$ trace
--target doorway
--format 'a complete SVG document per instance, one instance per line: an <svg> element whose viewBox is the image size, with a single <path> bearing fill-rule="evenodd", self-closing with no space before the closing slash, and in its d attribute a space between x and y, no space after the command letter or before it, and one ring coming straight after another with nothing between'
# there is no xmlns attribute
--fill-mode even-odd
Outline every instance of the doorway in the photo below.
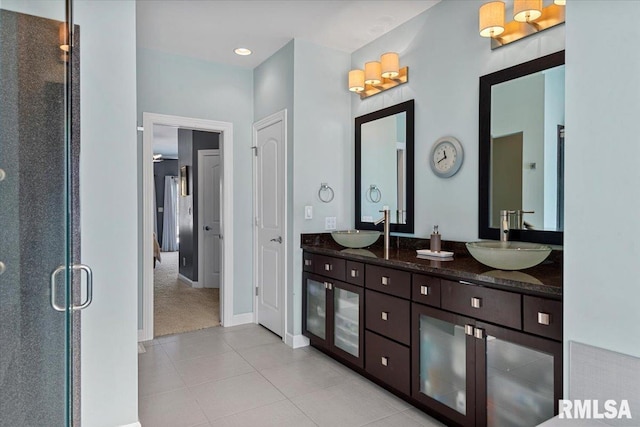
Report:
<svg viewBox="0 0 640 427"><path fill-rule="evenodd" d="M286 205L287 195L287 157L286 110L283 110L253 124L254 170L254 257L256 264L254 275L254 284L256 291L255 313L257 322L283 338L286 324L286 286L287 223Z"/></svg>
<svg viewBox="0 0 640 427"><path fill-rule="evenodd" d="M521 210L523 197L522 186L523 178L522 174L523 156L523 133L520 132L512 134L493 138L491 148L492 153L490 198L491 202L491 227L500 227L500 210Z"/></svg>
<svg viewBox="0 0 640 427"><path fill-rule="evenodd" d="M220 178L219 189L220 204L219 225L221 237L226 235L228 239L221 238L219 267L219 308L221 324L230 326L232 319L233 283L233 197L232 167L233 151L233 127L231 123L149 113L143 113L143 129L149 129L143 133L142 156L142 175L143 199L141 244L143 257L141 261L142 273L142 300L138 308L142 310L142 326L139 332L139 341L151 340L154 336L154 291L153 246L154 216L156 208L153 201L153 128L157 125L173 127L181 130L199 132L214 132L219 134L219 174ZM185 203L189 197L194 197L197 193L197 169L192 166L178 174L178 194L186 194L178 197L178 210L187 215L196 216L198 211L197 205ZM197 273L198 268L197 255L189 267L181 253L178 257L178 268L183 278L189 278L185 273L190 268ZM179 233L181 243L189 237L181 227ZM190 285L199 286L198 280L191 280ZM198 235L197 228L192 231L192 238ZM182 177L190 181L182 182Z"/></svg>

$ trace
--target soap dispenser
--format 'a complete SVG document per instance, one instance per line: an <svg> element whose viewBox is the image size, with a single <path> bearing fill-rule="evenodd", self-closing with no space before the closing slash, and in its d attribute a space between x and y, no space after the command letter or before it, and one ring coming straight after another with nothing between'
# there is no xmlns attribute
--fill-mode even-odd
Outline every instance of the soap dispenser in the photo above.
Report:
<svg viewBox="0 0 640 427"><path fill-rule="evenodd" d="M441 248L441 236L439 232L438 231L438 225L435 225L432 233L430 239L430 251L433 252L440 252Z"/></svg>

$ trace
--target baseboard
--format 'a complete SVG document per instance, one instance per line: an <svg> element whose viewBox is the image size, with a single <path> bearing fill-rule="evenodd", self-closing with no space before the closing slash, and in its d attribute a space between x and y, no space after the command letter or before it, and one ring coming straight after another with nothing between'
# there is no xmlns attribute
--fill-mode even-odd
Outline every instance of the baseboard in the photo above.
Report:
<svg viewBox="0 0 640 427"><path fill-rule="evenodd" d="M138 332L138 342L150 341L154 338L152 336L148 336L147 331L143 329L139 329Z"/></svg>
<svg viewBox="0 0 640 427"><path fill-rule="evenodd" d="M130 424L119 426L122 427L142 427L141 423L139 421L131 424Z"/></svg>
<svg viewBox="0 0 640 427"><path fill-rule="evenodd" d="M298 348L309 346L310 343L308 338L302 335L294 335L287 333L286 332L285 339L285 344L295 349Z"/></svg>
<svg viewBox="0 0 640 427"><path fill-rule="evenodd" d="M233 315L231 320L231 324L226 324L223 326L227 327L232 326L236 326L244 324L254 323L254 314L255 313L251 312L250 313L246 313L235 315Z"/></svg>
<svg viewBox="0 0 640 427"><path fill-rule="evenodd" d="M194 288L199 288L203 287L199 285L197 281L194 281L179 273L178 276L178 280L179 280L185 283Z"/></svg>

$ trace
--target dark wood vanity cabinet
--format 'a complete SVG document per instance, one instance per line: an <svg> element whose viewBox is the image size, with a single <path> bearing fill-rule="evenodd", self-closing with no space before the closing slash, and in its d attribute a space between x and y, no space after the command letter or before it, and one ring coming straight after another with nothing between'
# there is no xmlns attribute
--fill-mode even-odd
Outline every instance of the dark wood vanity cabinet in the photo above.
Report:
<svg viewBox="0 0 640 427"><path fill-rule="evenodd" d="M315 266L320 266L321 271L330 273L331 277L318 274L305 272L303 278L303 331L313 345L324 349L343 360L362 369L364 362L363 344L364 340L364 289L360 286L344 282L346 267L345 260L335 258L314 256L311 259ZM325 270L326 264L333 267Z"/></svg>
<svg viewBox="0 0 640 427"><path fill-rule="evenodd" d="M558 413L558 399L562 398L562 305L561 301L481 286L476 284L388 267L304 252L305 267L317 273L303 272L303 328L312 345L323 349L340 360L350 362L358 372L375 380L416 406L452 425L471 426L536 425ZM347 315L347 335L357 332L357 348L339 343L343 308L356 306L358 315Z"/></svg>

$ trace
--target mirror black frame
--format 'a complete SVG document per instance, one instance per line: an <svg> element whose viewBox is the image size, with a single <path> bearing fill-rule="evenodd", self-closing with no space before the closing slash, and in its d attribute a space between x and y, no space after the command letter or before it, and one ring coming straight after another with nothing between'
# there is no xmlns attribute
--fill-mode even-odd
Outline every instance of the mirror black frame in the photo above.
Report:
<svg viewBox="0 0 640 427"><path fill-rule="evenodd" d="M405 102L389 107L355 118L355 225L356 229L368 230L383 230L383 224L377 226L372 223L361 221L361 157L362 151L361 130L361 126L366 123L389 116L404 112L406 113L406 224L397 224L391 223L390 231L404 233L414 233L414 154L415 146L414 139L415 131L414 127L415 119L415 104L413 99Z"/></svg>
<svg viewBox="0 0 640 427"><path fill-rule="evenodd" d="M480 77L479 112L479 238L486 239L499 240L499 228L490 228L490 217L489 213L490 193L491 117L491 86L565 64L565 52L564 50ZM522 230L514 229L509 232L510 240L519 241L543 243L559 245L563 245L563 231Z"/></svg>

